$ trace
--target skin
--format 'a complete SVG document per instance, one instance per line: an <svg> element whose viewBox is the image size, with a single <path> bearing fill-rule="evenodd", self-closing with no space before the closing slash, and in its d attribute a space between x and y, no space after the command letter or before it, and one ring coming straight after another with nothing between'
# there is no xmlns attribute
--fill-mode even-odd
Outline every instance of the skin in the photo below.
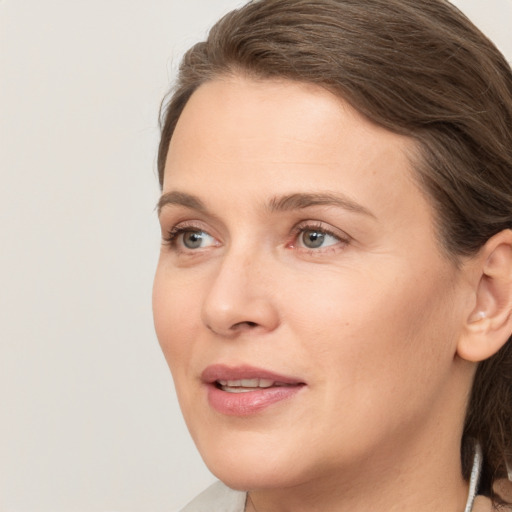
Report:
<svg viewBox="0 0 512 512"><path fill-rule="evenodd" d="M462 511L468 487L461 477L459 449L465 408L475 365L457 356L457 347L475 303L476 270L469 263L455 267L438 246L431 205L413 178L414 142L372 124L336 96L316 86L282 81L258 81L234 76L207 82L193 94L180 118L169 148L162 193L178 192L195 196L205 208L188 201L162 202L159 215L164 241L175 227L186 231L163 243L155 279L153 302L156 333L171 370L183 414L197 447L211 471L231 487L250 491L246 510L283 511ZM300 378L307 385L294 397L246 417L225 416L210 407L200 373L210 364L249 365ZM346 204L305 206L283 209L268 208L276 197L308 193L343 195ZM308 249L304 229L327 230L323 246ZM188 248L185 243L197 232L204 232L199 248Z"/></svg>

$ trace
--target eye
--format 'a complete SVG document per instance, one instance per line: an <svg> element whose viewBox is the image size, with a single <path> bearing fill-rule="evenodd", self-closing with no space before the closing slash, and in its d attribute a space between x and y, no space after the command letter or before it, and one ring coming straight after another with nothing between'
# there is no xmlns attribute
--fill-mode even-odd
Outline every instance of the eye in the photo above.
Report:
<svg viewBox="0 0 512 512"><path fill-rule="evenodd" d="M178 240L181 238L183 245L188 249L197 249L213 245L215 244L215 240L212 236L207 233L203 231L184 231L178 236Z"/></svg>
<svg viewBox="0 0 512 512"><path fill-rule="evenodd" d="M182 227L177 226L172 229L164 241L174 249L178 251L196 250L218 245L217 240L204 230L184 226Z"/></svg>
<svg viewBox="0 0 512 512"><path fill-rule="evenodd" d="M299 244L309 249L315 249L329 246L334 245L339 242L338 238L332 235L318 229L304 229L300 234L298 238Z"/></svg>
<svg viewBox="0 0 512 512"><path fill-rule="evenodd" d="M309 249L316 249L329 246L334 245L339 242L339 238L338 238L319 229L303 229L298 238L299 245L300 245Z"/></svg>
<svg viewBox="0 0 512 512"><path fill-rule="evenodd" d="M316 223L300 224L293 230L295 231L294 240L289 247L316 252L320 252L324 249L336 249L341 248L349 243L350 237L341 231L324 225L323 223L319 224Z"/></svg>

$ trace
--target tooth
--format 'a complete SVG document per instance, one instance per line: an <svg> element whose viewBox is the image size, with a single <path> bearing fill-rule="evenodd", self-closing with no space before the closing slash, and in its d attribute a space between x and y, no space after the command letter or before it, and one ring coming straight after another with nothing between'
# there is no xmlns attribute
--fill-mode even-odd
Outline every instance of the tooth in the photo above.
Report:
<svg viewBox="0 0 512 512"><path fill-rule="evenodd" d="M237 387L234 388L228 387L224 388L222 388L223 390L224 391L232 393L244 393L253 391L253 388L249 388Z"/></svg>
<svg viewBox="0 0 512 512"><path fill-rule="evenodd" d="M258 387L258 385L259 379L242 379L240 382L242 387L249 388L254 388Z"/></svg>
<svg viewBox="0 0 512 512"><path fill-rule="evenodd" d="M228 392L236 393L247 392L252 391L259 388L266 388L284 386L289 386L289 384L274 381L270 379L260 378L255 378L251 379L229 380L222 380L220 378L217 382L221 389Z"/></svg>

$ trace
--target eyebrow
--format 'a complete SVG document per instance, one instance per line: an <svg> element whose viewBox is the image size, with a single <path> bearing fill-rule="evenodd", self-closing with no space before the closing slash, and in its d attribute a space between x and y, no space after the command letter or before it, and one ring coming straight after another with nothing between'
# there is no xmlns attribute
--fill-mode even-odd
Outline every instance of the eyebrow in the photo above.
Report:
<svg viewBox="0 0 512 512"><path fill-rule="evenodd" d="M338 193L334 194L330 193L293 193L291 194L274 197L268 202L268 210L271 212L277 212L299 210L316 206L332 206L341 208L353 212L376 218L370 210L346 196ZM176 205L208 214L208 210L202 201L197 197L187 193L175 191L171 191L163 194L158 201L156 208L159 216L161 211L166 206L171 205Z"/></svg>
<svg viewBox="0 0 512 512"><path fill-rule="evenodd" d="M315 206L333 206L342 208L346 210L376 218L374 214L367 208L346 196L338 193L296 193L270 199L269 207L271 212L297 210Z"/></svg>
<svg viewBox="0 0 512 512"><path fill-rule="evenodd" d="M164 206L171 205L176 205L184 207L202 212L207 212L207 209L204 204L200 199L193 195L181 192L173 191L162 194L156 206L157 212L159 216Z"/></svg>

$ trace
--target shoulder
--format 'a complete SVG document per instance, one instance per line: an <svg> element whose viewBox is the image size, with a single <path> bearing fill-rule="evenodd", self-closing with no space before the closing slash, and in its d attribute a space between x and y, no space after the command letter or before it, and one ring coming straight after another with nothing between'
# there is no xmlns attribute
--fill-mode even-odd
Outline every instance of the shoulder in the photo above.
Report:
<svg viewBox="0 0 512 512"><path fill-rule="evenodd" d="M216 482L200 494L179 512L243 512L245 507L246 493L233 490L224 485L222 482Z"/></svg>

